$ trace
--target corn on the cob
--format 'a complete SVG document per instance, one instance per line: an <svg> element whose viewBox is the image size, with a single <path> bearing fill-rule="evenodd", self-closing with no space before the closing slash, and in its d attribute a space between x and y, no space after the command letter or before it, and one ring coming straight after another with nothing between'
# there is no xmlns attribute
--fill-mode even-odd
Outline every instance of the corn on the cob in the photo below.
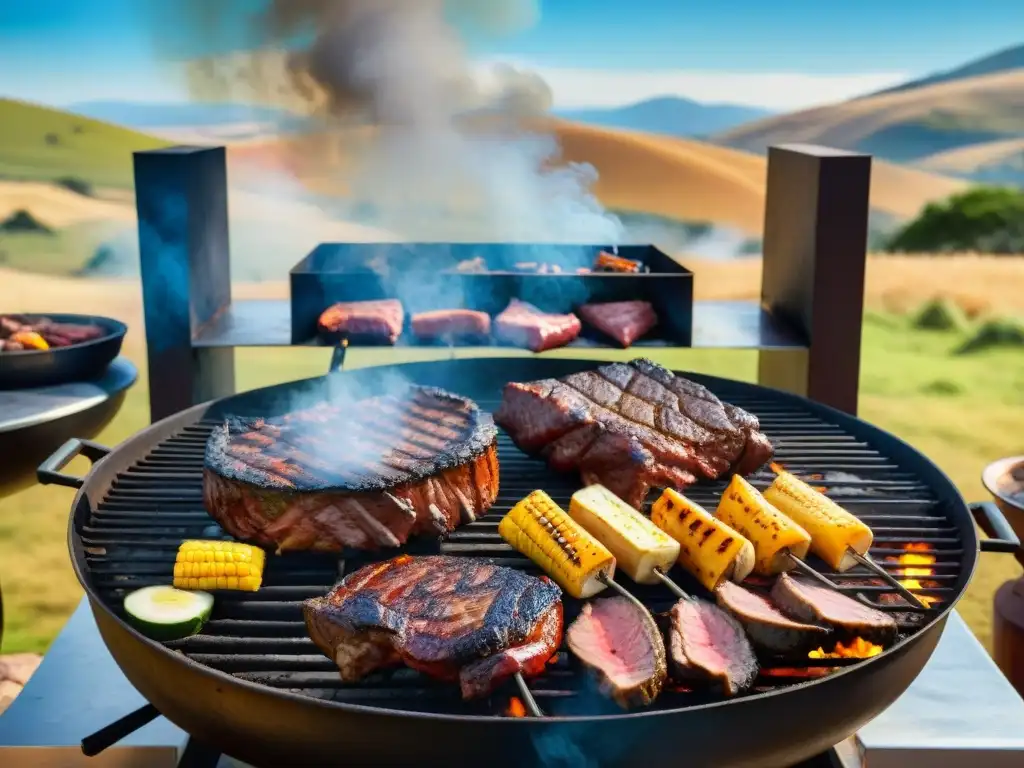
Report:
<svg viewBox="0 0 1024 768"><path fill-rule="evenodd" d="M186 540L179 546L174 567L173 586L180 589L193 590L207 590L222 589L246 591L257 591L261 585L266 553L260 548L237 542Z"/></svg>
<svg viewBox="0 0 1024 768"><path fill-rule="evenodd" d="M714 517L700 506L674 490L667 488L652 507L651 520L660 528L680 543L679 563L705 587L712 591L724 580L740 582L749 575L755 564L755 551L753 545L725 522Z"/></svg>
<svg viewBox="0 0 1024 768"><path fill-rule="evenodd" d="M569 515L613 554L617 568L639 584L654 584L660 581L654 569L666 572L675 564L681 546L638 511L603 486L595 484L576 492L571 498Z"/></svg>
<svg viewBox="0 0 1024 768"><path fill-rule="evenodd" d="M764 575L774 575L795 567L789 553L801 559L806 556L810 545L810 536L802 527L775 508L751 485L739 475L734 475L719 503L716 515L751 542L755 551L755 572Z"/></svg>
<svg viewBox="0 0 1024 768"><path fill-rule="evenodd" d="M861 555L866 555L873 541L873 534L869 527L856 517L842 508L830 499L788 472L780 472L764 494L764 498L776 508L806 530L811 536L810 550L836 571L843 572L857 565L857 561L851 556L851 550Z"/></svg>
<svg viewBox="0 0 1024 768"><path fill-rule="evenodd" d="M538 565L572 597L589 598L607 587L598 577L603 574L610 578L614 576L615 558L609 550L577 523L542 490L535 490L513 507L500 522L498 530L503 539Z"/></svg>

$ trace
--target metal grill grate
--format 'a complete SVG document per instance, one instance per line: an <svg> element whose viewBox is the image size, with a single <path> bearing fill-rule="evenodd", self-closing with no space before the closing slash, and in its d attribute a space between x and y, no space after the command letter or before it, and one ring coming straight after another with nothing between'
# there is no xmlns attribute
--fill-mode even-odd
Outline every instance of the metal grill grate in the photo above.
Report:
<svg viewBox="0 0 1024 768"><path fill-rule="evenodd" d="M400 710L473 714L501 714L514 687L495 692L489 701L461 702L457 686L440 683L407 668L373 674L358 684L342 684L331 661L323 657L306 634L301 612L302 600L326 593L339 577L380 556L359 555L340 560L332 555L297 553L268 558L263 588L257 593L225 593L218 596L213 616L200 635L172 645L195 661L243 679L324 699ZM809 412L766 396L754 398L747 394L719 391L718 395L756 415L776 447L776 462L813 484L826 487L830 495L871 526L876 534L871 555L897 577L905 575L896 559L912 544L927 545L935 561L920 593L934 599L936 607L953 598L964 551L957 531L926 484L863 442ZM168 582L177 546L183 538L219 537L225 535L203 509L201 476L205 441L216 422L200 421L173 434L118 477L79 532L96 592L118 613L124 593L143 586ZM501 490L495 506L483 519L457 530L445 542L417 542L407 551L481 557L536 573L538 569L501 540L496 529L501 516L532 489L543 488L564 506L579 485L575 477L552 473L542 462L525 457L502 433L499 439ZM564 648L530 688L548 715L597 714L595 707L615 708L598 697L577 695L591 684ZM861 567L840 576L815 560L810 561L844 591L880 609L894 613L905 635L924 624L929 613L909 606L883 582ZM800 658L764 660L752 694L819 676L857 660ZM653 707L660 709L679 708L714 701L713 695L676 688L665 691ZM662 586L635 586L624 577L621 581L655 612L667 610L675 600ZM719 482L690 488L686 495L713 510L726 484ZM694 595L705 593L678 568L673 576ZM768 469L749 479L762 490L772 481ZM577 601L566 599L566 624L576 617ZM480 399L481 408L492 411L498 403Z"/></svg>

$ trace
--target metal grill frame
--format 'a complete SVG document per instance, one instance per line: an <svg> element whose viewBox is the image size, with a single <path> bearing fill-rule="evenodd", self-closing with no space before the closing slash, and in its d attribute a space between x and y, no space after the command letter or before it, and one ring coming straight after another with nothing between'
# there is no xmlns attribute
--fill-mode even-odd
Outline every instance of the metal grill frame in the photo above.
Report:
<svg viewBox="0 0 1024 768"><path fill-rule="evenodd" d="M929 505L950 536L941 536L930 542L935 547L954 544L945 554L962 558L951 584L937 591L945 599L941 607L927 613L925 622L885 652L819 679L792 684L732 700L717 699L682 708L609 714L598 717L582 715L522 721L485 715L446 715L388 710L357 703L325 702L286 690L275 689L213 669L138 635L105 603L88 562L89 526L95 510L109 496L129 487L130 469L199 418L217 419L226 414L266 413L291 400L296 393L322 390L331 377L296 382L238 395L193 408L159 423L132 438L96 464L76 496L68 536L76 573L86 590L103 637L127 676L159 709L191 733L211 734L211 723L196 722L169 696L159 675L176 670L211 682L219 692L239 691L304 705L305 712L323 709L387 721L419 721L428 729L447 723L487 724L486 732L507 733L507 729L563 724L606 727L631 722L633 734L648 732L663 716L684 717L697 728L730 709L769 712L777 696L788 696L786 708L804 709L806 702L847 696L857 712L837 713L838 722L795 741L790 733L781 738L754 727L763 747L748 754L785 754L791 762L816 754L845 738L895 699L923 666L938 640L947 615L962 594L977 564L979 543L968 507L945 475L927 459L895 437L840 412L781 391L702 375L682 374L711 388L722 398L762 416L764 429L773 441L802 428L810 454L781 452L778 461L800 474L812 471L864 471L865 464L822 461L823 453L814 451L815 435L805 434L813 426L821 436L840 435L863 457L877 451L875 466L897 474L886 487L892 492L921 491L922 498L910 500L916 506ZM403 365L400 370L416 383L452 388L452 376L458 373L478 381L500 365L502 380L560 376L599 365L596 361L524 360L471 360ZM496 528L501 506L480 521L456 531L449 541L456 546L478 526ZM234 733L225 751L239 757L267 757L270 745L251 753ZM696 486L687 492L696 500L712 504L724 483ZM343 373L370 381L396 366ZM505 506L532 488L505 488L498 503ZM800 414L787 431L775 420L788 409ZM870 675L889 679L886 692L872 693ZM502 466L528 460L508 457L508 446L504 442L498 450ZM462 390L486 408L489 403L471 388ZM882 557L905 550L880 547L872 551ZM201 442L201 431L185 429L193 443ZM860 587L861 592L891 591L888 587ZM912 523L922 517L898 516L895 521ZM907 500L887 502L875 499L868 504L907 504ZM856 514L860 503L843 497ZM635 588L638 596L661 588ZM900 541L929 541L912 535ZM901 614L914 615L914 608L901 608ZM230 716L222 710L212 721ZM935 580L949 583L947 573ZM765 485L763 473L754 485ZM542 707L544 687L538 686ZM374 753L356 752L367 759ZM883 534L875 542L887 543Z"/></svg>

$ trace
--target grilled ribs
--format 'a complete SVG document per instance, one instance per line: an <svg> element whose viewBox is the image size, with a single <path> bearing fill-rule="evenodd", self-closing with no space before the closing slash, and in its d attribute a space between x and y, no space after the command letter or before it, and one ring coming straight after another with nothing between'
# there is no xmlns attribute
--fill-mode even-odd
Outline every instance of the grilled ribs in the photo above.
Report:
<svg viewBox="0 0 1024 768"><path fill-rule="evenodd" d="M651 487L685 488L700 479L715 479L729 472L750 474L772 458L773 450L756 417L739 408L723 402L703 386L687 380L644 358L625 363L615 363L565 377L506 385L495 420L524 452L542 455L555 470L580 472L584 484L600 483L634 506L640 507Z"/></svg>
<svg viewBox="0 0 1024 768"><path fill-rule="evenodd" d="M414 557L403 555L387 561L368 565L349 575L325 597L307 600L302 606L309 635L320 650L337 664L342 681L355 682L377 669L403 664L440 680L459 681L464 699L484 696L517 672L529 677L540 674L562 641L562 606L559 588L546 578L539 578L482 560L444 556Z"/></svg>
<svg viewBox="0 0 1024 768"><path fill-rule="evenodd" d="M365 550L402 546L411 535L443 535L487 512L497 496L499 481L495 426L471 400L435 388L411 387L400 395L382 396L341 405L327 404L266 420L231 418L214 432L205 448L204 495L207 510L222 528L238 539L284 550L340 551L346 547Z"/></svg>

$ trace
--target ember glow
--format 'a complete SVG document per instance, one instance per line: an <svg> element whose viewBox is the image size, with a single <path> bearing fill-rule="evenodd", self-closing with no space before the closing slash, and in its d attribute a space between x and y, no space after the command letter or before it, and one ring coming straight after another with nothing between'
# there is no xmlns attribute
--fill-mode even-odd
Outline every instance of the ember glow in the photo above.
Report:
<svg viewBox="0 0 1024 768"><path fill-rule="evenodd" d="M902 585L916 594L920 590L928 588L929 584L922 582L920 578L934 575L935 571L933 567L937 559L927 543L918 542L907 544L905 553L890 559L903 567L898 575L903 576L899 580ZM918 594L917 596L929 607L936 602L937 598Z"/></svg>
<svg viewBox="0 0 1024 768"><path fill-rule="evenodd" d="M858 637L853 642L846 644L837 642L834 649L827 653L822 647L809 652L808 657L813 659L830 658L868 658L878 655L883 651L883 647Z"/></svg>
<svg viewBox="0 0 1024 768"><path fill-rule="evenodd" d="M526 716L526 709L524 703L516 696L510 697L508 706L504 713L506 717L522 718Z"/></svg>

